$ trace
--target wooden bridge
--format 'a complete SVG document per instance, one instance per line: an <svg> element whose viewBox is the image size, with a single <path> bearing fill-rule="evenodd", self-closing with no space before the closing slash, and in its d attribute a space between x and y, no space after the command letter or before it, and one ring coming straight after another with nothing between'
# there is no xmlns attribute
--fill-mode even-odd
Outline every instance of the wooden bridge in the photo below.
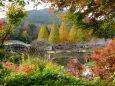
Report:
<svg viewBox="0 0 115 86"><path fill-rule="evenodd" d="M15 40L7 40L9 41L5 41L5 46L7 46L6 49L7 53L8 52L12 51L20 54L23 53L28 53L28 48L32 45L28 44L27 44L21 41Z"/></svg>

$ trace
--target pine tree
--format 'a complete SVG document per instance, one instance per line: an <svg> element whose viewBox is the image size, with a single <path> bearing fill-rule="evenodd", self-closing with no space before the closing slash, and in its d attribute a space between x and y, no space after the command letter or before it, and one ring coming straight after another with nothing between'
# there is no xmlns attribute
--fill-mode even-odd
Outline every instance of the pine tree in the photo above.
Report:
<svg viewBox="0 0 115 86"><path fill-rule="evenodd" d="M78 29L76 25L73 25L69 33L69 42L72 43L76 43L77 41L77 32L78 34L77 29Z"/></svg>
<svg viewBox="0 0 115 86"><path fill-rule="evenodd" d="M40 40L44 39L42 40L47 39L48 39L49 33L48 35L48 31L46 27L46 26L43 25L43 27L42 25L38 35L38 39Z"/></svg>
<svg viewBox="0 0 115 86"><path fill-rule="evenodd" d="M60 42L63 43L67 43L68 41L69 34L68 29L65 23L63 21L62 24L59 30L60 38Z"/></svg>
<svg viewBox="0 0 115 86"><path fill-rule="evenodd" d="M51 28L51 30L49 38L49 42L52 44L58 44L60 40L59 37L59 33L58 26L55 24L53 24Z"/></svg>

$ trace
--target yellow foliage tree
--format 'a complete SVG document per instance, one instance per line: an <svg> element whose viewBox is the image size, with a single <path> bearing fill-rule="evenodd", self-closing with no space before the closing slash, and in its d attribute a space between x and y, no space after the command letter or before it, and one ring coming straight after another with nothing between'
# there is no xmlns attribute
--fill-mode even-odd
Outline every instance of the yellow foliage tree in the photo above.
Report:
<svg viewBox="0 0 115 86"><path fill-rule="evenodd" d="M69 42L72 43L76 43L77 41L77 36L78 32L77 29L78 29L76 25L73 25L69 33Z"/></svg>
<svg viewBox="0 0 115 86"><path fill-rule="evenodd" d="M49 42L52 44L58 44L60 40L59 36L59 32L58 27L56 24L53 24L51 28L51 30L49 38Z"/></svg>
<svg viewBox="0 0 115 86"><path fill-rule="evenodd" d="M46 26L43 25L43 27L42 25L38 35L38 39L41 40L47 40L49 36L48 30L47 30Z"/></svg>
<svg viewBox="0 0 115 86"><path fill-rule="evenodd" d="M62 22L62 26L61 24L59 31L60 37L60 42L63 43L67 43L68 41L69 36L69 32L67 27L65 23L66 22Z"/></svg>

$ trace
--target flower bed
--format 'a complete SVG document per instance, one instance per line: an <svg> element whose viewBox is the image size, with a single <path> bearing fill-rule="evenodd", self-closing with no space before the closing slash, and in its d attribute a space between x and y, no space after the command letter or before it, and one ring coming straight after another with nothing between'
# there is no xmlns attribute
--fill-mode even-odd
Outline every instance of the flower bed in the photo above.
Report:
<svg viewBox="0 0 115 86"><path fill-rule="evenodd" d="M13 67L13 70L12 70L8 68L8 65L2 68L2 72L0 72L0 76L2 74L6 76L4 76L1 78L3 79L2 82L0 83L1 85L2 86L111 86L113 85L106 83L108 82L102 82L98 81L100 82L88 81L84 81L77 77L80 77L78 76L72 76L74 75L70 73L63 69L63 66L58 65L54 65L50 63L48 64L47 64L43 70L39 70L39 67L35 65L20 65L16 67L17 66L15 66L15 70L14 71L14 66ZM10 65L9 67L11 67L11 66L11 64L8 63ZM12 65L15 65L16 64L12 64ZM3 73L6 73L6 75L5 74Z"/></svg>

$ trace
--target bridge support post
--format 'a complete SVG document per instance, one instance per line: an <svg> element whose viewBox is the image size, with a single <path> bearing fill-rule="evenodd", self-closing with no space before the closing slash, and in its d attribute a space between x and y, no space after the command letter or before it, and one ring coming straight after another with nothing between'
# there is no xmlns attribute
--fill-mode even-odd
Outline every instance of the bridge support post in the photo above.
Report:
<svg viewBox="0 0 115 86"><path fill-rule="evenodd" d="M48 56L48 59L51 59L51 54L49 52Z"/></svg>

